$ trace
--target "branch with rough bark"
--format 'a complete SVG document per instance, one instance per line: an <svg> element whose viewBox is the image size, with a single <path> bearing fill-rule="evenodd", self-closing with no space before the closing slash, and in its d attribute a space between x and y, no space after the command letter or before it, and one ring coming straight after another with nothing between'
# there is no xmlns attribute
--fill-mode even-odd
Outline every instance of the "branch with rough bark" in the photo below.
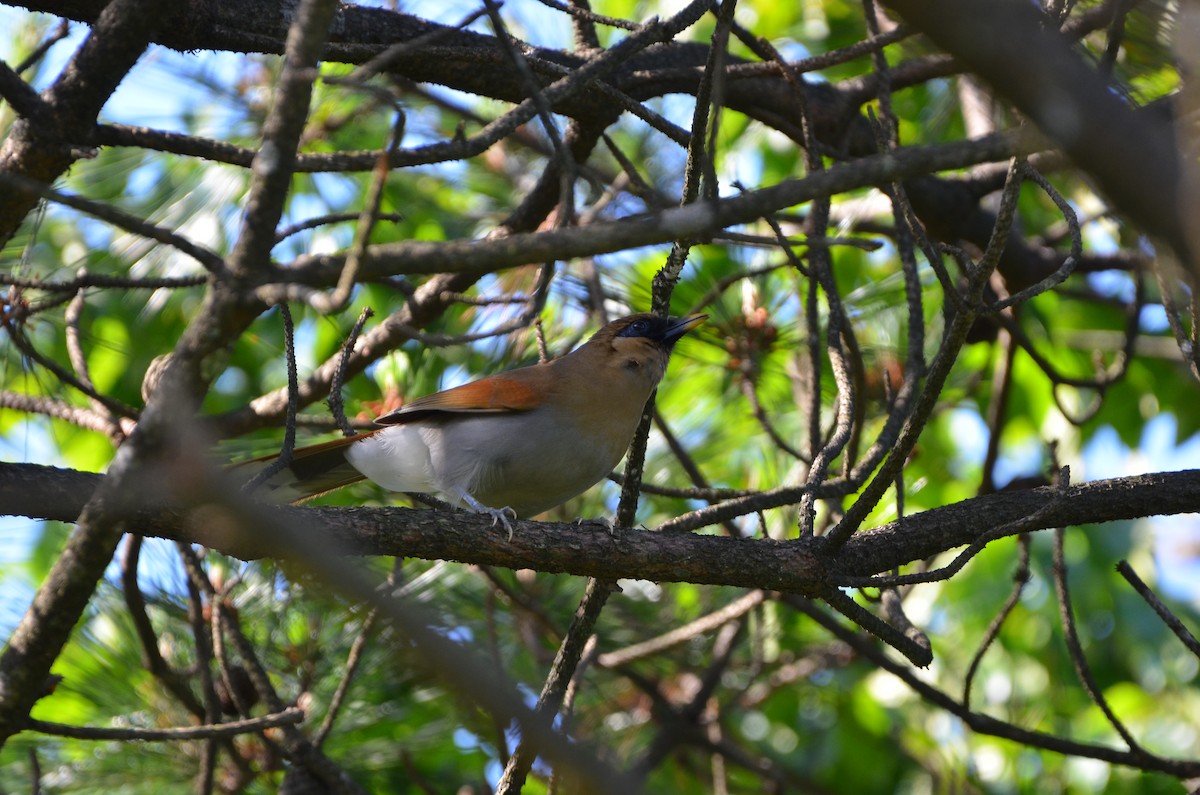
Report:
<svg viewBox="0 0 1200 795"><path fill-rule="evenodd" d="M789 540L757 539L619 528L610 533L601 525L517 521L511 542L484 517L470 513L398 508L263 506L282 524L316 529L329 552L345 555L381 555L461 562L602 578L702 583L817 594L848 579L872 576L967 545L998 528L1011 524L1012 530L995 538L1069 525L1096 524L1200 511L1200 471L1160 473L1084 483L1062 489L1047 487L990 494L926 511L856 534L834 555L826 555L822 537ZM105 476L28 464L0 464L0 514L73 522ZM297 548L266 537L249 537L229 530L235 525L217 509L201 506L189 512L168 508L142 508L128 518L130 529L146 535L199 544L241 558L294 558ZM1037 516L1033 526L1021 524L1022 518Z"/></svg>

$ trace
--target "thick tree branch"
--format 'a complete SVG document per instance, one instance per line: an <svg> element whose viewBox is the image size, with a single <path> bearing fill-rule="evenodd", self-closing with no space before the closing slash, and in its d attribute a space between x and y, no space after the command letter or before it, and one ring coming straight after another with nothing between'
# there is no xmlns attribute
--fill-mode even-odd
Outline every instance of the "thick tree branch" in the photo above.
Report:
<svg viewBox="0 0 1200 795"><path fill-rule="evenodd" d="M528 99L528 90L495 37L436 24L420 18L383 9L344 4L339 11L323 60L365 64L390 47L417 40L434 41L430 46L407 48L388 62L388 71L417 82L431 83L482 96L518 103ZM187 8L187 19L158 36L154 42L181 51L208 50L274 54L282 53L287 29L286 4L267 0L242 0L236 3L196 3ZM707 43L673 42L633 55L605 81L638 101L671 93L695 93L709 50ZM726 98L726 105L799 138L797 101L790 87L776 74L738 79ZM814 120L824 141L842 139L859 98L843 97L828 85L811 85ZM532 71L546 84L556 79L563 68L575 72L590 59L580 54L520 44ZM584 121L601 121L610 117L614 101L601 90L593 88L551 103L554 111ZM69 0L65 2L34 2L19 5L92 25L105 3L101 0ZM856 125L848 148L852 151L870 151L870 132ZM667 32L669 37L678 34L680 27Z"/></svg>
<svg viewBox="0 0 1200 795"><path fill-rule="evenodd" d="M40 692L39 688L91 598L96 585L110 561L149 470L162 460L165 447L197 443L182 440L201 398L219 371L229 343L245 330L258 312L224 279L213 284L202 307L181 338L139 422L115 458L108 477L82 504L77 527L47 576L0 657L0 744L21 728ZM107 97L134 62L152 26L168 24L170 17L145 0L118 0L107 7L101 20L49 95L68 130L79 127L99 109L94 103ZM30 169L0 153L0 167L31 173ZM10 140L4 152L10 155L23 144L19 135ZM68 162L60 152L51 166L65 168ZM257 233L273 240L274 227ZM3 234L4 215L0 209L0 239Z"/></svg>
<svg viewBox="0 0 1200 795"><path fill-rule="evenodd" d="M361 64L375 58L381 50L408 44L389 64L390 73L407 81L438 84L480 96L530 105L521 118L533 115L528 89L494 37L449 27L383 9L346 6L340 8L324 60ZM570 91L546 92L554 111L603 127L611 122L615 108L611 91L640 101L673 93L695 94L711 47L704 43L669 41L651 48L620 55L621 44L598 57L521 44L525 59L544 87L556 81L574 86ZM875 151L875 144L860 106L873 92L848 84L845 90L823 83L801 83L802 93L781 76L774 64L748 63L729 55L729 74L723 96L723 104L803 143L800 121L802 103L818 140L827 148L857 157ZM288 13L283 5L267 0L244 0L238 3L194 5L187 10L188 18L155 41L182 51L205 49L274 53L283 51ZM942 240L970 239L982 247L991 218L977 206L979 195L969 195L944 180L927 180L909 188L921 217ZM146 145L145 135L160 137L169 151L247 164L253 150L146 130L131 138L112 128L98 128L77 138L79 144ZM394 153L393 165L464 158L483 150L481 134ZM1026 246L1012 240L999 269L1007 277L1034 283L1057 268L1060 260L1042 264ZM376 153L339 153L303 156L297 167L342 170L371 168ZM92 24L103 4L92 0L77 2L25 3L26 8L47 11ZM589 83L582 74L607 58L606 73ZM686 17L666 30L667 39L689 23ZM799 62L801 68L817 68L820 63Z"/></svg>
<svg viewBox="0 0 1200 795"><path fill-rule="evenodd" d="M886 4L966 65L1026 115L1078 165L1090 173L1113 202L1144 229L1165 239L1185 262L1192 262L1184 220L1190 218L1183 178L1184 174L1170 120L1163 115L1140 113L1121 100L1107 78L1072 50L1070 41L1051 29L1048 19L1031 4L1003 1L964 3L957 0L883 0ZM1130 153L1128 157L1113 157L1114 152Z"/></svg>
<svg viewBox="0 0 1200 795"><path fill-rule="evenodd" d="M97 4L92 33L79 48L58 79L42 98L43 102L29 118L18 121L0 153L0 171L12 172L49 185L80 155L71 145L87 138L99 112L157 32L170 27L177 10L173 7L149 9L141 0L118 0ZM37 201L36 196L18 191L0 191L0 241L8 240Z"/></svg>
<svg viewBox="0 0 1200 795"><path fill-rule="evenodd" d="M612 579L632 579L726 585L813 594L840 584L840 579L877 574L969 544L992 529L1043 510L1033 530L1200 511L1200 469L1088 482L1061 490L1050 487L992 494L921 512L853 536L837 554L823 559L824 538L785 541L721 537L688 533L659 533L619 528L612 533L587 525L521 521L511 542L484 517L468 513L396 508L273 507L283 521L304 521L326 528L331 551L351 555L382 555L446 560ZM0 464L0 514L71 522L105 476L30 464ZM203 544L240 558L291 557L290 548L227 532L231 524L219 511L197 510L188 516L165 508L139 510L129 523L144 534Z"/></svg>

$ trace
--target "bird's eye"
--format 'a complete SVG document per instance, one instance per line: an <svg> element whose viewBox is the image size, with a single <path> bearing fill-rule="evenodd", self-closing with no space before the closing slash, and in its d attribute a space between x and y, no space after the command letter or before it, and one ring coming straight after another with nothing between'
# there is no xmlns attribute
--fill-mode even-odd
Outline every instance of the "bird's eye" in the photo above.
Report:
<svg viewBox="0 0 1200 795"><path fill-rule="evenodd" d="M635 371L640 368L641 364L637 359L632 359L626 359L625 366L626 368L632 371Z"/></svg>
<svg viewBox="0 0 1200 795"><path fill-rule="evenodd" d="M623 337L646 337L650 336L652 325L645 319L640 319L632 322L619 332L618 336Z"/></svg>
<svg viewBox="0 0 1200 795"><path fill-rule="evenodd" d="M650 324L646 321L634 321L625 327L620 334L620 336L650 336Z"/></svg>

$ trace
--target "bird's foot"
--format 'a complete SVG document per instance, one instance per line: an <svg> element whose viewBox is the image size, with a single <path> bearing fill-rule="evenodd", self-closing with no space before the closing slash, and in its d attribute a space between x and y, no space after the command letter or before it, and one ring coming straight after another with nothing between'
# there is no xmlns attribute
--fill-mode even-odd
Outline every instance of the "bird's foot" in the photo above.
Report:
<svg viewBox="0 0 1200 795"><path fill-rule="evenodd" d="M511 521L517 518L515 511L510 507L506 506L501 509L496 509L484 506L481 506L482 510L480 512L492 517L492 524L493 528L498 522L503 526L507 533L507 541L512 542L514 531Z"/></svg>
<svg viewBox="0 0 1200 795"><path fill-rule="evenodd" d="M498 509L487 506L477 500L464 490L460 490L457 496L474 511L491 517L493 527L499 522L507 532L508 542L512 541L514 530L511 522L517 518L515 511L509 506Z"/></svg>
<svg viewBox="0 0 1200 795"><path fill-rule="evenodd" d="M610 536L614 534L617 525L615 517L597 518L586 518L580 517L576 519L575 524L581 527L585 525L598 525L604 528Z"/></svg>

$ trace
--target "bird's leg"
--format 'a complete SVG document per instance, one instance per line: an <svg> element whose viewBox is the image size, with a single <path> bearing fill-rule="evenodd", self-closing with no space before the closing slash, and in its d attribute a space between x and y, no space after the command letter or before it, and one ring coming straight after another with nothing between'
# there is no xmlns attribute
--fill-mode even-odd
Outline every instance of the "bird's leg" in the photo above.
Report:
<svg viewBox="0 0 1200 795"><path fill-rule="evenodd" d="M513 537L513 529L510 519L516 519L516 512L510 507L506 506L500 509L492 508L481 503L461 487L455 487L454 494L475 512L487 515L492 517L492 526L500 522L507 532L509 542Z"/></svg>

